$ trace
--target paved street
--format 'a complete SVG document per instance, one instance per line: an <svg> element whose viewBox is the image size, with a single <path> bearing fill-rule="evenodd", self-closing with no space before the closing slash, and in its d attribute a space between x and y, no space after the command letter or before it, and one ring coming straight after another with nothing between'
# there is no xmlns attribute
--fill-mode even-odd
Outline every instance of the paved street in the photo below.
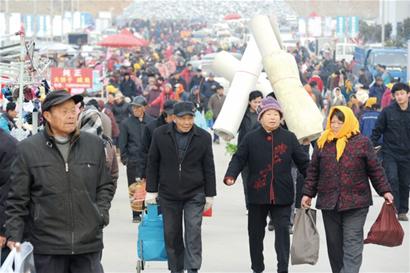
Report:
<svg viewBox="0 0 410 273"><path fill-rule="evenodd" d="M201 272L234 272L238 273L245 272L250 272L250 260L248 252L247 219L245 212L243 192L240 179L233 187L226 187L222 182L222 178L230 158L225 153L224 143L220 145L214 145L214 152L217 175L218 195L215 201L213 211L215 215L211 218L205 218L203 225L203 263ZM111 212L111 222L105 231L105 248L103 256L103 263L106 273L128 273L135 272L136 258L137 224L132 224L126 184L125 168L121 166L121 174L116 195L113 202ZM406 233L403 246L392 248L370 245L365 245L362 268L361 272L410 272L410 232L409 223L402 223ZM323 224L320 212L318 222L321 239L319 262L316 266L302 265L290 267L290 272L331 272L327 256ZM276 259L273 246L274 234L267 231L265 242L265 256L266 272L276 272ZM365 235L379 213L383 200L375 196L374 201L375 205L370 210L365 228ZM166 262L147 262L145 273L163 273L168 272Z"/></svg>

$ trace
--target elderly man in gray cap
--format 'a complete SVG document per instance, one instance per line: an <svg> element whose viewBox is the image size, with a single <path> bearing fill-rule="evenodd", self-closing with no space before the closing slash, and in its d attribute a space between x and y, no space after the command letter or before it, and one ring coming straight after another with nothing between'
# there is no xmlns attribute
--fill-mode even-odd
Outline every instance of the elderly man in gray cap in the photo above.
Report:
<svg viewBox="0 0 410 273"><path fill-rule="evenodd" d="M17 147L17 157L11 170L11 186L7 201L6 214L6 234L9 248L16 248L21 241L30 241L34 247L34 256L37 273L84 273L88 272L101 273L103 269L100 260L103 247L102 230L109 222L109 210L114 191L114 185L107 171L105 160L104 144L99 137L85 132L80 132L77 127L76 104L82 101L83 97L78 95L72 96L67 92L62 90L49 93L43 103L43 115L46 122L45 130L20 142Z"/></svg>
<svg viewBox="0 0 410 273"><path fill-rule="evenodd" d="M131 116L124 120L121 124L120 128L119 145L121 156L121 162L127 167L127 177L129 186L134 183L137 177L138 164L141 160L141 153L140 153L145 125L154 120L154 118L145 113L147 102L143 96L136 96L131 103ZM132 214L134 223L138 223L141 221L140 212L133 211Z"/></svg>

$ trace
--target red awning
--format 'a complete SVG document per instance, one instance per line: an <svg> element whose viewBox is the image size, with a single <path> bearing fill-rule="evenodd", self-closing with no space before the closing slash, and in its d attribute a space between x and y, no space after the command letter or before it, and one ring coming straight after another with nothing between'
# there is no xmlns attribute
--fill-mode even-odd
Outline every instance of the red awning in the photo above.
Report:
<svg viewBox="0 0 410 273"><path fill-rule="evenodd" d="M139 47L144 47L148 46L149 42L143 39L140 39L134 36L129 30L125 29L124 29L118 34L116 34L105 37L102 41L98 43L98 45L106 47L122 48Z"/></svg>
<svg viewBox="0 0 410 273"><path fill-rule="evenodd" d="M235 13L230 13L232 14L228 14L224 16L224 20L233 20L240 19L241 17L239 14Z"/></svg>

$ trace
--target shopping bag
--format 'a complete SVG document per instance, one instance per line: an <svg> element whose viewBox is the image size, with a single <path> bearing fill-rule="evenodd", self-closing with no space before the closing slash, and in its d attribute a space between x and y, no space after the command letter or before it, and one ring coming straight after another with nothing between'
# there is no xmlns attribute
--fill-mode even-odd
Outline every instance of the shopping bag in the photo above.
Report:
<svg viewBox="0 0 410 273"><path fill-rule="evenodd" d="M319 254L319 235L318 231L316 227L316 210L312 209L298 209L295 216L294 225L294 230L291 249L291 265L306 264L314 265L317 263Z"/></svg>
<svg viewBox="0 0 410 273"><path fill-rule="evenodd" d="M19 251L17 251L14 249L10 252L6 259L0 268L0 273L36 273L33 254L33 247L30 242L25 242L21 244ZM14 264L14 269L12 268Z"/></svg>
<svg viewBox="0 0 410 273"><path fill-rule="evenodd" d="M146 183L142 180L137 180L136 182L132 183L129 187L129 194L130 204L133 211L140 212L144 209L144 202L146 194Z"/></svg>
<svg viewBox="0 0 410 273"><path fill-rule="evenodd" d="M385 202L384 203L381 210L375 222L368 233L367 237L364 241L365 245L369 243L392 247L401 245L403 241L404 235L404 231L396 216L396 211L394 205L390 205Z"/></svg>
<svg viewBox="0 0 410 273"><path fill-rule="evenodd" d="M203 115L203 114L198 111L196 111L195 114L194 121L195 125L196 125L202 129L206 130L208 129L207 122Z"/></svg>
<svg viewBox="0 0 410 273"><path fill-rule="evenodd" d="M212 207L207 210L203 212L203 217L212 217Z"/></svg>
<svg viewBox="0 0 410 273"><path fill-rule="evenodd" d="M138 237L137 250L138 256L141 260L148 261L163 261L167 260L166 247L165 249L164 233L163 220L162 215L158 213L158 205L152 204L147 205L147 211L143 213L142 220L138 228Z"/></svg>

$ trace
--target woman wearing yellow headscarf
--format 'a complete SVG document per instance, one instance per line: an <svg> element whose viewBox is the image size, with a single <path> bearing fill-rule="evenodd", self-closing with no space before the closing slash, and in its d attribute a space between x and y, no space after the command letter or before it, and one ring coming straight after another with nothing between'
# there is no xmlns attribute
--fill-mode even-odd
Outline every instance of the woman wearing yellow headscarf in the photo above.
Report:
<svg viewBox="0 0 410 273"><path fill-rule="evenodd" d="M336 106L330 110L326 129L317 142L307 174L303 190L302 207L307 208L311 206L311 201L317 194L316 208L321 209L325 228L329 260L333 273L347 272L354 273L359 272L362 260L363 244L363 229L369 208L372 204L371 190L369 183L369 178L378 194L384 197L388 204L392 204L393 200L391 190L371 142L368 138L360 134L359 123L351 109L345 106Z"/></svg>

